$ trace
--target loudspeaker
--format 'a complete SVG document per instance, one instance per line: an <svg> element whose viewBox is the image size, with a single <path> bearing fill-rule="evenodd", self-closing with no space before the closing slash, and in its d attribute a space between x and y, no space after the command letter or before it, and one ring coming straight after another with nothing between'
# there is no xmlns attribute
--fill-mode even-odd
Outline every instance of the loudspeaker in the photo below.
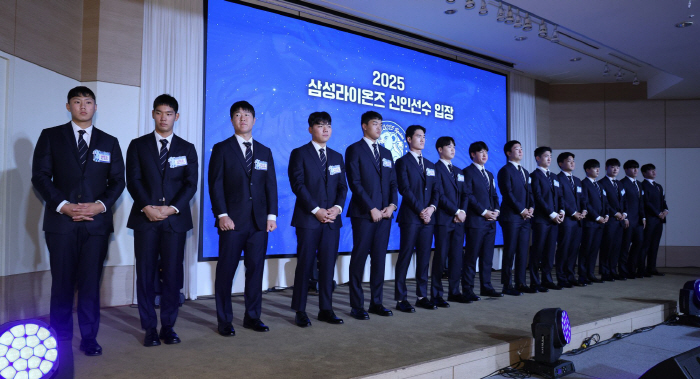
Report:
<svg viewBox="0 0 700 379"><path fill-rule="evenodd" d="M697 347L686 352L665 360L653 367L640 377L640 379L668 379L672 378L685 379L700 379L700 347Z"/></svg>

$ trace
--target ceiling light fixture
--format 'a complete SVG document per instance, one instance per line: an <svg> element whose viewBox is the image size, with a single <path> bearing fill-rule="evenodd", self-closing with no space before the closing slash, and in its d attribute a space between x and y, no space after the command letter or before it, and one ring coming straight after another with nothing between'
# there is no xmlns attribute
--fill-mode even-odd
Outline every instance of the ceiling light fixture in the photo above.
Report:
<svg viewBox="0 0 700 379"><path fill-rule="evenodd" d="M474 8L475 7L475 3L474 0L467 0L464 8L469 10Z"/></svg>
<svg viewBox="0 0 700 379"><path fill-rule="evenodd" d="M609 76L610 70L608 64L606 63L603 70L603 76Z"/></svg>
<svg viewBox="0 0 700 379"><path fill-rule="evenodd" d="M678 23L675 26L678 28L684 28L689 27L693 25L693 21L686 21Z"/></svg>
<svg viewBox="0 0 700 379"><path fill-rule="evenodd" d="M481 2L481 6L479 11L479 15L484 16L488 14L488 8L487 10L486 0L482 0Z"/></svg>
<svg viewBox="0 0 700 379"><path fill-rule="evenodd" d="M456 1L454 0L447 0L445 1L449 4L452 4Z"/></svg>
<svg viewBox="0 0 700 379"><path fill-rule="evenodd" d="M515 41L519 41L518 42L526 40L528 38L525 36L515 36Z"/></svg>
<svg viewBox="0 0 700 379"><path fill-rule="evenodd" d="M511 25L512 24L515 22L513 15L513 13L511 8L509 5L508 9L507 16L505 19L505 24Z"/></svg>
<svg viewBox="0 0 700 379"><path fill-rule="evenodd" d="M444 13L450 15L451 15L457 12L455 9L448 9L450 10L445 10Z"/></svg>
<svg viewBox="0 0 700 379"><path fill-rule="evenodd" d="M573 57L575 58L571 58L570 61L575 62L581 61L583 59L580 57Z"/></svg>
<svg viewBox="0 0 700 379"><path fill-rule="evenodd" d="M616 76L616 81L620 81L622 80L624 75L621 68L619 68L619 69L615 76Z"/></svg>
<svg viewBox="0 0 700 379"><path fill-rule="evenodd" d="M640 84L640 82L638 78L636 72L634 78L634 79L632 83L632 84L636 86Z"/></svg>
<svg viewBox="0 0 700 379"><path fill-rule="evenodd" d="M528 14L526 12L524 20L523 31L525 31L527 32L532 30L532 23Z"/></svg>
<svg viewBox="0 0 700 379"><path fill-rule="evenodd" d="M555 25L554 28L552 36L550 40L550 42L555 43L559 43L560 41L558 37L557 25Z"/></svg>
<svg viewBox="0 0 700 379"><path fill-rule="evenodd" d="M539 28L538 36L542 38L546 38L547 36L547 28L546 23L542 22L542 23Z"/></svg>
<svg viewBox="0 0 700 379"><path fill-rule="evenodd" d="M500 4L499 2L499 7L497 15L497 21L499 22L503 22L505 19L505 12L501 2Z"/></svg>
<svg viewBox="0 0 700 379"><path fill-rule="evenodd" d="M518 10L516 14L515 21L516 22L512 25L516 28L520 28L523 26L522 19L520 15L519 10Z"/></svg>

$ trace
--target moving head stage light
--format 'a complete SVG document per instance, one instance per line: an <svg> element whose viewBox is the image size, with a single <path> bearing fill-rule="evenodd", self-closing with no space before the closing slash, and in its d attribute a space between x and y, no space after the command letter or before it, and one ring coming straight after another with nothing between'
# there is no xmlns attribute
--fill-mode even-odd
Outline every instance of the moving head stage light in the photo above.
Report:
<svg viewBox="0 0 700 379"><path fill-rule="evenodd" d="M534 359L524 361L524 370L529 373L554 378L558 378L575 372L575 370L573 362L559 359L563 351L563 347L571 342L571 328L568 313L560 308L548 308L538 311L534 317L531 327L535 345L535 354Z"/></svg>
<svg viewBox="0 0 700 379"><path fill-rule="evenodd" d="M0 327L0 377L6 379L29 379L50 378L58 368L58 350L56 332L45 323L37 320L23 320L6 323Z"/></svg>

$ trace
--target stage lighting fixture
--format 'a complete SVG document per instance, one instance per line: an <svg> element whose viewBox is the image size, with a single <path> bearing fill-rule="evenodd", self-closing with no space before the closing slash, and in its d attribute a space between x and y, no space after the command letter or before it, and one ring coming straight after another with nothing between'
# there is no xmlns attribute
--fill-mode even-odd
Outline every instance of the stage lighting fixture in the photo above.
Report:
<svg viewBox="0 0 700 379"><path fill-rule="evenodd" d="M7 379L29 379L50 378L58 368L58 350L56 332L45 323L37 320L23 320L6 323L0 327L0 377Z"/></svg>
<svg viewBox="0 0 700 379"><path fill-rule="evenodd" d="M609 76L610 70L608 64L606 63L604 67L603 74L603 76Z"/></svg>
<svg viewBox="0 0 700 379"><path fill-rule="evenodd" d="M636 86L640 84L640 82L636 74L636 72L634 78L634 79L632 83L632 84Z"/></svg>
<svg viewBox="0 0 700 379"><path fill-rule="evenodd" d="M700 326L700 279L699 279L686 282L680 291L679 300L680 320L683 324L695 326Z"/></svg>
<svg viewBox="0 0 700 379"><path fill-rule="evenodd" d="M535 355L533 359L525 361L524 370L531 374L535 374L546 377L557 378L565 376L575 372L575 368L573 362L559 359L563 351L563 347L571 342L571 328L568 313L560 308L548 308L540 310L534 317L531 327L534 340Z"/></svg>
<svg viewBox="0 0 700 379"><path fill-rule="evenodd" d="M558 37L557 25L555 25L554 28L552 36L550 40L550 42L555 43L559 43L560 41Z"/></svg>
<svg viewBox="0 0 700 379"><path fill-rule="evenodd" d="M616 81L620 81L622 80L624 75L621 68L619 68L619 69L615 76L616 76Z"/></svg>
<svg viewBox="0 0 700 379"><path fill-rule="evenodd" d="M505 13L502 4L499 4L499 7L496 20L499 22L503 22L505 19Z"/></svg>
<svg viewBox="0 0 700 379"><path fill-rule="evenodd" d="M513 15L513 13L511 8L510 6L508 7L507 16L504 21L506 22L504 23L510 25L513 24L515 21Z"/></svg>
<svg viewBox="0 0 700 379"><path fill-rule="evenodd" d="M515 17L515 21L513 25L516 28L520 28L523 26L522 19L519 13L519 10L518 10Z"/></svg>
<svg viewBox="0 0 700 379"><path fill-rule="evenodd" d="M524 20L523 31L525 31L527 32L532 30L532 23L530 18L528 14L526 12Z"/></svg>
<svg viewBox="0 0 700 379"><path fill-rule="evenodd" d="M475 3L474 0L467 0L464 8L469 10L474 8L475 7Z"/></svg>
<svg viewBox="0 0 700 379"><path fill-rule="evenodd" d="M542 23L539 28L538 36L542 38L546 38L547 36L547 27L545 22L542 22Z"/></svg>
<svg viewBox="0 0 700 379"><path fill-rule="evenodd" d="M479 15L484 16L488 14L488 8L487 10L486 0L482 0L481 3L480 9L479 11Z"/></svg>

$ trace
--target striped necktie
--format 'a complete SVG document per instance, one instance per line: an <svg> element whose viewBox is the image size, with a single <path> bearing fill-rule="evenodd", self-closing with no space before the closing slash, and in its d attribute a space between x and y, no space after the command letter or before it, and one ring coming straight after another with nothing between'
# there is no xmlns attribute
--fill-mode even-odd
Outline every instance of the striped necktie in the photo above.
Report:
<svg viewBox="0 0 700 379"><path fill-rule="evenodd" d="M252 176L252 147L251 149L252 143L250 142L245 142L243 143L246 148L245 154L246 168L248 176Z"/></svg>
<svg viewBox="0 0 700 379"><path fill-rule="evenodd" d="M164 172L165 168L165 164L167 160L168 150L167 146L168 144L168 140L166 139L160 139L161 146L160 151L159 157L160 165L161 172Z"/></svg>
<svg viewBox="0 0 700 379"><path fill-rule="evenodd" d="M86 164L88 147L86 142L84 139L84 134L87 132L84 130L79 130L78 133L79 133L78 144L79 161L82 167L84 168Z"/></svg>
<svg viewBox="0 0 700 379"><path fill-rule="evenodd" d="M321 167L322 175L326 176L325 175L327 160L324 147L318 150L320 155Z"/></svg>
<svg viewBox="0 0 700 379"><path fill-rule="evenodd" d="M378 149L378 145L375 141L373 144L375 166L379 169L381 168L380 165L380 155Z"/></svg>

